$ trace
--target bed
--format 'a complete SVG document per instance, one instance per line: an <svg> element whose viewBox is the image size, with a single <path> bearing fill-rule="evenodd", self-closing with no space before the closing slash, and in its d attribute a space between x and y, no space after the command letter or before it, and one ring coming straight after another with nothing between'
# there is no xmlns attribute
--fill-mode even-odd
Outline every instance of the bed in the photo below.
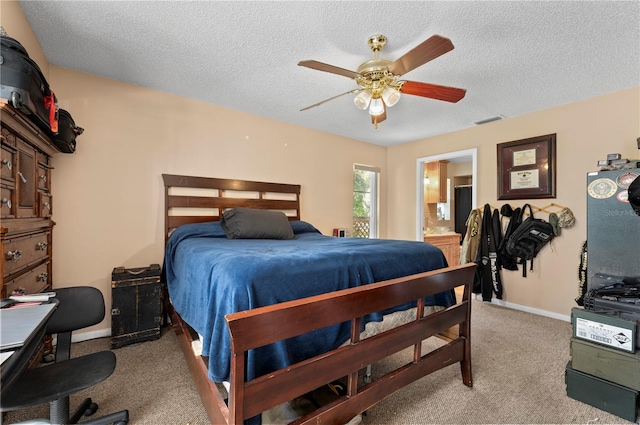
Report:
<svg viewBox="0 0 640 425"><path fill-rule="evenodd" d="M346 379L346 393L291 423L346 423L385 397L419 378L448 365L460 363L463 384L472 386L470 347L470 288L474 272L474 265L448 267L441 250L422 242L327 237L300 218L300 185L295 185L163 174L165 197L165 260L163 270L168 289L167 310L211 423L218 424L260 423L260 414L339 379ZM245 209L284 212L294 239L228 239L220 219L224 212ZM408 347L413 347L413 361L371 382L363 383L359 376L363 368ZM370 324L383 323L390 315L409 311L412 317L406 322L363 339L362 332ZM441 334L456 326L456 335L450 336L444 346L428 353L422 353L421 341ZM203 355L194 354L192 347L195 334L200 334ZM228 402L215 383L228 382ZM463 286L462 301L457 303L452 289Z"/></svg>

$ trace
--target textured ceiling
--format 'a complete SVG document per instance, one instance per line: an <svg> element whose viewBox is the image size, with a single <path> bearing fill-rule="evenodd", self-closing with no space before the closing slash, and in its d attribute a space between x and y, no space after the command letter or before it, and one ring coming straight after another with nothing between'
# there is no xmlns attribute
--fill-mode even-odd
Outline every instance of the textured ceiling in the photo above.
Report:
<svg viewBox="0 0 640 425"><path fill-rule="evenodd" d="M19 2L51 64L93 74L375 144L390 146L475 126L474 122L501 115L512 117L640 85L640 1L430 1L426 2L295 1L23 1ZM406 95L387 114L387 119L375 130L367 112L355 108L350 94L303 112L299 109L358 87L350 78L297 66L298 61L311 59L352 70L373 57L366 43L370 35L383 34L389 39L380 57L393 61L435 33L451 39L456 49L404 75L402 79L465 88L468 94L458 104Z"/></svg>

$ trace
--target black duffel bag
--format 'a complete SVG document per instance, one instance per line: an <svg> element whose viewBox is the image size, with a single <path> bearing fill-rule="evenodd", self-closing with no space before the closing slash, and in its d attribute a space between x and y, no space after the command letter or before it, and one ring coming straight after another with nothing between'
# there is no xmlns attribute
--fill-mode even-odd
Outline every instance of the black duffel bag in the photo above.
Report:
<svg viewBox="0 0 640 425"><path fill-rule="evenodd" d="M3 34L0 38L1 49L0 54L0 97L8 100L11 105L27 115L33 123L50 135L58 133L58 109L56 97L39 67L29 56L24 47L16 40Z"/></svg>
<svg viewBox="0 0 640 425"><path fill-rule="evenodd" d="M76 137L83 133L84 129L76 125L70 113L63 109L59 109L58 133L52 136L52 139L55 145L64 153L74 153L76 149Z"/></svg>

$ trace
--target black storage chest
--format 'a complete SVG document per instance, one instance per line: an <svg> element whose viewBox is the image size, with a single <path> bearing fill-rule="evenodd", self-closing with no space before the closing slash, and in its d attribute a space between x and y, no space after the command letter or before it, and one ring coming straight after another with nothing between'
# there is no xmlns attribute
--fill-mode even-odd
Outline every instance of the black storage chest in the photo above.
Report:
<svg viewBox="0 0 640 425"><path fill-rule="evenodd" d="M156 339L160 337L162 320L163 290L160 280L160 264L152 264L148 267L132 268L116 267L112 273L112 329L111 348L119 348L125 345Z"/></svg>

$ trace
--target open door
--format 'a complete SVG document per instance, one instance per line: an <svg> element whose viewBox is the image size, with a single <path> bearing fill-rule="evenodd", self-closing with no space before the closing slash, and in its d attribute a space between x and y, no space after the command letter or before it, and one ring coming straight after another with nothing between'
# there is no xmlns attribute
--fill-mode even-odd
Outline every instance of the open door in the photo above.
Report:
<svg viewBox="0 0 640 425"><path fill-rule="evenodd" d="M471 181L469 185L471 194L470 200L471 209L477 204L477 148L424 157L417 159L417 169L416 173L417 183L417 188L416 225L416 240L420 241L424 240L424 233L429 224L425 217L425 164L437 161L448 161L449 167L453 168L462 164L469 164L471 171ZM455 201L450 205L453 205L451 223L454 223L455 211ZM451 225L451 230L461 233L454 229L455 225ZM454 197L455 200L455 193L453 190Z"/></svg>

